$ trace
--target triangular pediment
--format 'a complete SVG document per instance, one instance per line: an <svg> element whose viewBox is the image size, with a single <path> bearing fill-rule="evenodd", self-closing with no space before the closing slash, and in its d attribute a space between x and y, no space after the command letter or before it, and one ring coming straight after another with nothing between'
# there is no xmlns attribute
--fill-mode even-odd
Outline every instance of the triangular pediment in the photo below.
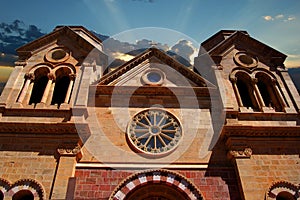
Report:
<svg viewBox="0 0 300 200"><path fill-rule="evenodd" d="M284 54L261 42L249 36L248 32L242 31L221 31L216 34L207 40L202 43L200 48L199 55L208 53L217 65L219 64L223 56L227 54L230 49L237 49L240 51L244 51L249 53L253 55L258 58L258 60L266 65L271 66L284 66L283 63L287 56Z"/></svg>
<svg viewBox="0 0 300 200"><path fill-rule="evenodd" d="M175 60L160 50L155 48L149 48L144 52L133 59L124 64L115 70L107 74L99 81L98 86L132 86L141 87L141 86L148 87L158 86L167 87L214 87L214 85L209 82L202 77L191 70L185 66Z"/></svg>
<svg viewBox="0 0 300 200"><path fill-rule="evenodd" d="M69 44L74 48L76 48L76 50L80 56L85 56L93 50L98 48L98 51L102 51L102 41L95 36L83 27L79 26L59 26L54 31L39 38L21 47L16 50L20 59L25 60L31 56L40 52L52 45L61 46L68 46L65 44Z"/></svg>

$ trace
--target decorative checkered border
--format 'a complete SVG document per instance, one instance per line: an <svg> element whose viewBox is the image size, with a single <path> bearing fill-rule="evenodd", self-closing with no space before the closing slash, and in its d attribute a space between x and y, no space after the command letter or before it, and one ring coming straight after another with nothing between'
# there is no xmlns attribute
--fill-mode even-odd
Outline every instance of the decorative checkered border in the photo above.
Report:
<svg viewBox="0 0 300 200"><path fill-rule="evenodd" d="M132 191L139 186L145 185L149 183L153 184L157 183L161 183L169 185L174 188L184 193L192 200L204 200L203 196L193 183L185 177L178 173L172 171L166 170L148 170L150 171L145 171L134 174L128 177L118 185L110 196L109 200L122 200Z"/></svg>
<svg viewBox="0 0 300 200"><path fill-rule="evenodd" d="M44 194L44 190L42 186L36 181L32 179L22 179L12 184L8 183L10 182L6 180L0 178L0 192L2 192L5 198L6 196L11 197L16 193L19 191L24 190L28 190L33 194L34 198L34 200L43 200L45 199Z"/></svg>
<svg viewBox="0 0 300 200"><path fill-rule="evenodd" d="M293 195L296 198L294 199L300 200L299 193L300 195L300 185L298 185L298 186L288 182L284 181L279 181L277 182L276 182L271 185L266 193L266 200L275 200L277 196L279 193L284 191L289 193Z"/></svg>

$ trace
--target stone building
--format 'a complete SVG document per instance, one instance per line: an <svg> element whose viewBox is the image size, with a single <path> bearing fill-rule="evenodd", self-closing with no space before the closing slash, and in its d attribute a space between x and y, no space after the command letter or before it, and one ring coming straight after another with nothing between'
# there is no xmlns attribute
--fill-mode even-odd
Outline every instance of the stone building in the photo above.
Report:
<svg viewBox="0 0 300 200"><path fill-rule="evenodd" d="M284 66L285 55L251 37L244 31L220 31L202 43L193 68L189 69L158 49L150 48L114 70L107 70L107 57L103 52L102 41L81 26L60 26L50 33L17 49L19 59L2 93L0 100L0 200L55 199L85 199L89 200L102 199L120 199L171 200L175 199L232 200L280 200L300 199L300 142L299 115L300 97Z"/></svg>

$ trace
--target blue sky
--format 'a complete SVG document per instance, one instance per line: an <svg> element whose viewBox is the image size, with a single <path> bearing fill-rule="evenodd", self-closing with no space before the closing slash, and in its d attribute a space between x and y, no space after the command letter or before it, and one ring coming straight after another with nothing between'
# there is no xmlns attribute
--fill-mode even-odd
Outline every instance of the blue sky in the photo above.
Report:
<svg viewBox="0 0 300 200"><path fill-rule="evenodd" d="M33 24L41 28L43 32L50 32L56 25L82 25L89 29L99 33L111 36L130 29L148 27L157 27L171 29L185 34L199 43L200 43L217 32L222 29L228 29L247 30L250 35L255 38L286 54L290 57L286 63L287 66L300 66L300 0L241 0L191 0L53 0L49 1L33 0L24 1L22 0L4 0L0 3L2 8L0 18L0 22L11 22L18 18L28 24Z"/></svg>

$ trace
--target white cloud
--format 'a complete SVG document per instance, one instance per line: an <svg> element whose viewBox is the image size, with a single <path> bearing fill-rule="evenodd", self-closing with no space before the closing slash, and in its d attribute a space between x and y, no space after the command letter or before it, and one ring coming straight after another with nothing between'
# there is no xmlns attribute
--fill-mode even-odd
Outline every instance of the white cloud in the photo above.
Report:
<svg viewBox="0 0 300 200"><path fill-rule="evenodd" d="M192 42L184 39L180 40L174 45L169 49L174 52L178 55L184 58L192 64L193 64L194 58L197 54L198 53L198 49L193 46Z"/></svg>
<svg viewBox="0 0 300 200"><path fill-rule="evenodd" d="M267 15L263 16L263 19L266 21L274 21L274 20L278 21L278 20L286 22L295 20L297 18L293 16L286 17L286 16L282 14L279 14L275 16Z"/></svg>
<svg viewBox="0 0 300 200"><path fill-rule="evenodd" d="M278 19L284 18L284 15L282 14L278 14L280 15L276 15L275 18Z"/></svg>
<svg viewBox="0 0 300 200"><path fill-rule="evenodd" d="M289 16L285 21L292 21L296 19L297 18L293 16Z"/></svg>
<svg viewBox="0 0 300 200"><path fill-rule="evenodd" d="M267 21L269 21L274 20L272 16L266 15L268 16L263 16L263 18Z"/></svg>

